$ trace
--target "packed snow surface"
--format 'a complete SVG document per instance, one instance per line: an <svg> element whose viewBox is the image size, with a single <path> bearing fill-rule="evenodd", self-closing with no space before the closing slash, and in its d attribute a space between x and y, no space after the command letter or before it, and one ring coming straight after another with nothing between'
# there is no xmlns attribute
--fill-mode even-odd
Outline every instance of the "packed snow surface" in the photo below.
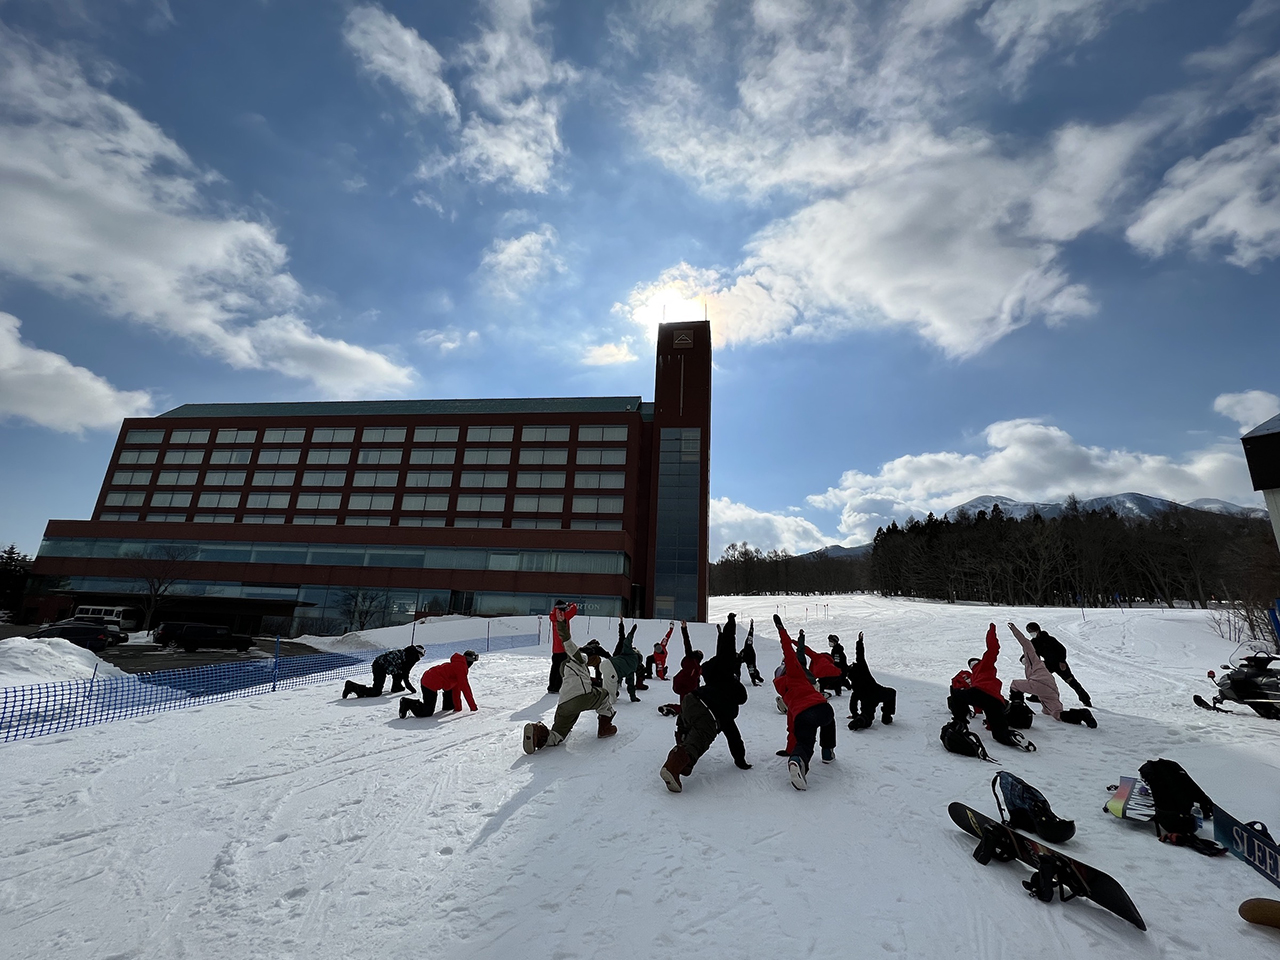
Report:
<svg viewBox="0 0 1280 960"><path fill-rule="evenodd" d="M90 651L61 638L32 638L14 637L0 641L0 688L91 678L96 672L99 677L124 675L124 671L102 660Z"/></svg>
<svg viewBox="0 0 1280 960"><path fill-rule="evenodd" d="M808 792L795 792L775 751L784 742L772 686L754 688L738 719L754 769L737 770L719 738L677 796L664 789L657 772L672 743L673 723L654 708L673 699L669 683L653 682L638 704L621 697L613 739L597 740L594 717L584 715L565 744L528 757L519 746L524 722L551 718L556 699L545 693L549 645L483 656L471 673L479 711L399 721L396 696L343 701L335 683L177 711L4 745L0 798L0 941L8 958L394 958L817 957L1004 958L1275 957L1280 931L1246 925L1235 913L1241 900L1280 892L1234 857L1206 858L1102 812L1109 785L1155 756L1176 759L1234 817L1280 826L1280 722L1201 711L1190 699L1232 652L1201 611L990 608L852 596L837 598L715 598L713 620L738 612L740 643L753 617L761 670L768 678L779 659L773 613L823 650L828 633L839 634L850 654L860 629L876 679L899 690L896 722L855 733L844 728L845 701L836 701L840 737L834 764L813 763ZM983 738L999 766L945 753L938 740L949 678L981 651L988 621L1000 625L1002 680L1022 675L1005 621L1038 621L1066 644L1075 673L1092 695L1099 729L1068 726L1038 715L1030 734L1040 751L1026 755ZM1022 890L1029 869L1017 863L981 866L970 857L975 842L949 822L946 804L959 799L995 816L989 780L1003 768L1039 787L1079 831L1063 850L1118 877L1149 924L1145 933L1087 901L1039 903ZM575 637L597 636L612 649L617 622L578 619ZM493 627L478 619L449 626L462 647ZM647 653L667 624L640 621L636 646ZM713 627L690 625L695 645L713 650ZM672 641L672 666L680 659L678 629Z"/></svg>

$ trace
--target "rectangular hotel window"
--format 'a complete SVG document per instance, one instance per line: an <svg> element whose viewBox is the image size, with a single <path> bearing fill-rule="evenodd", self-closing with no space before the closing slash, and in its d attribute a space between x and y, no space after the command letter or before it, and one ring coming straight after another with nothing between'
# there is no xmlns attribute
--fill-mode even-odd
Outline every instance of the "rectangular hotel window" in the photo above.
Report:
<svg viewBox="0 0 1280 960"><path fill-rule="evenodd" d="M171 449L166 451L163 462L166 464L199 464L203 462L204 456L204 450L175 450Z"/></svg>
<svg viewBox="0 0 1280 960"><path fill-rule="evenodd" d="M613 465L626 464L626 448L578 448L576 456L576 463L580 465Z"/></svg>
<svg viewBox="0 0 1280 960"><path fill-rule="evenodd" d="M350 459L351 450L347 448L313 448L308 451L307 464L347 464Z"/></svg>
<svg viewBox="0 0 1280 960"><path fill-rule="evenodd" d="M622 530L622 525L621 521L590 520L581 519L572 519L570 523L570 529L581 530Z"/></svg>
<svg viewBox="0 0 1280 960"><path fill-rule="evenodd" d="M336 516L304 515L295 515L292 520L292 524L305 525L336 525L337 520Z"/></svg>
<svg viewBox="0 0 1280 960"><path fill-rule="evenodd" d="M199 495L198 506L204 508L211 507L234 508L239 506L240 498L240 493L226 493L206 492Z"/></svg>
<svg viewBox="0 0 1280 960"><path fill-rule="evenodd" d="M351 494L349 498L348 509L355 510L391 510L394 505L394 495L388 494Z"/></svg>
<svg viewBox="0 0 1280 960"><path fill-rule="evenodd" d="M349 516L344 519L344 525L363 526L390 526L390 517L386 516L373 516L367 517L353 516Z"/></svg>
<svg viewBox="0 0 1280 960"><path fill-rule="evenodd" d="M208 429L194 429L192 430L173 430L170 436L170 444L203 444L209 442L210 432Z"/></svg>
<svg viewBox="0 0 1280 960"><path fill-rule="evenodd" d="M399 475L398 471L355 471L352 485L359 487L393 487L397 485Z"/></svg>
<svg viewBox="0 0 1280 960"><path fill-rule="evenodd" d="M137 443L163 443L166 432L162 429L158 430L135 429L127 432L124 442L132 444Z"/></svg>
<svg viewBox="0 0 1280 960"><path fill-rule="evenodd" d="M565 487L566 474L562 472L548 472L518 471L517 476L516 486L520 488L561 488Z"/></svg>
<svg viewBox="0 0 1280 960"><path fill-rule="evenodd" d="M453 526L456 528L501 528L503 521L499 518L460 517L454 519Z"/></svg>
<svg viewBox="0 0 1280 960"><path fill-rule="evenodd" d="M342 494L314 494L300 493L297 499L297 509L314 509L335 510L341 507Z"/></svg>
<svg viewBox="0 0 1280 960"><path fill-rule="evenodd" d="M445 518L441 517L401 517L398 522L398 525L404 527L445 527Z"/></svg>
<svg viewBox="0 0 1280 960"><path fill-rule="evenodd" d="M513 441L514 428L509 426L495 426L491 427L477 426L468 427L467 442L482 442L503 443Z"/></svg>
<svg viewBox="0 0 1280 960"><path fill-rule="evenodd" d="M158 476L157 480L157 484L162 485L193 485L197 483L199 475L198 471L161 471Z"/></svg>
<svg viewBox="0 0 1280 960"><path fill-rule="evenodd" d="M355 432L354 428L315 428L312 433L312 443L349 443L354 441Z"/></svg>
<svg viewBox="0 0 1280 960"><path fill-rule="evenodd" d="M415 429L413 440L417 442L440 443L456 443L459 436L459 427L419 427Z"/></svg>
<svg viewBox="0 0 1280 960"><path fill-rule="evenodd" d="M302 443L305 438L305 428L275 428L264 430L263 443L271 444L280 443Z"/></svg>
<svg viewBox="0 0 1280 960"><path fill-rule="evenodd" d="M296 471L254 471L252 484L256 486L292 486L295 481Z"/></svg>
<svg viewBox="0 0 1280 960"><path fill-rule="evenodd" d="M248 524L283 524L285 521L285 515L263 514L245 514L242 519L242 522Z"/></svg>
<svg viewBox="0 0 1280 960"><path fill-rule="evenodd" d="M511 450L507 448L469 448L464 451L464 464L472 464L504 465L510 463Z"/></svg>
<svg viewBox="0 0 1280 960"><path fill-rule="evenodd" d="M287 509L292 495L285 493L281 494L275 493L249 493L245 506L251 509Z"/></svg>
<svg viewBox="0 0 1280 960"><path fill-rule="evenodd" d="M567 449L525 448L520 450L519 461L520 465L559 465L567 463Z"/></svg>
<svg viewBox="0 0 1280 960"><path fill-rule="evenodd" d="M136 521L140 518L138 513L104 513L99 516L99 520L108 521Z"/></svg>
<svg viewBox="0 0 1280 960"><path fill-rule="evenodd" d="M153 464L157 462L158 450L147 450L125 450L121 452L118 462L122 464Z"/></svg>
<svg viewBox="0 0 1280 960"><path fill-rule="evenodd" d="M236 517L232 514L198 514L193 518L195 523L233 523Z"/></svg>
<svg viewBox="0 0 1280 960"><path fill-rule="evenodd" d="M157 492L152 494L151 501L151 507L173 507L178 508L190 506L193 494L189 491L178 492Z"/></svg>
<svg viewBox="0 0 1280 960"><path fill-rule="evenodd" d="M109 491L104 500L104 505L116 507L123 506L142 506L145 500L145 494L142 492L120 491Z"/></svg>
<svg viewBox="0 0 1280 960"><path fill-rule="evenodd" d="M513 518L511 522L511 528L516 529L562 529L562 521L558 518Z"/></svg>
<svg viewBox="0 0 1280 960"><path fill-rule="evenodd" d="M366 448L359 451L357 462L361 464L400 464L403 450L396 448Z"/></svg>
<svg viewBox="0 0 1280 960"><path fill-rule="evenodd" d="M406 477L406 487L449 487L452 483L452 471L409 471Z"/></svg>
<svg viewBox="0 0 1280 960"><path fill-rule="evenodd" d="M216 443L252 443L256 441L257 435L257 430L245 430L230 428L217 430Z"/></svg>
<svg viewBox="0 0 1280 960"><path fill-rule="evenodd" d="M246 476L244 471L211 471L206 473L204 482L206 486L238 486L245 484Z"/></svg>
<svg viewBox="0 0 1280 960"><path fill-rule="evenodd" d="M373 443L396 443L403 442L406 437L406 428L400 427L365 427L362 433L362 441Z"/></svg>
<svg viewBox="0 0 1280 960"><path fill-rule="evenodd" d="M150 483L152 475L152 471L118 471L114 472L111 482L116 484L135 485L145 485Z"/></svg>
<svg viewBox="0 0 1280 960"><path fill-rule="evenodd" d="M298 464L301 451L297 449L265 449L260 452L258 462L262 464Z"/></svg>
<svg viewBox="0 0 1280 960"><path fill-rule="evenodd" d="M520 512L558 513L563 511L563 496L548 495L544 496L524 496L518 495L513 498L513 511Z"/></svg>
<svg viewBox="0 0 1280 960"><path fill-rule="evenodd" d="M302 486L344 486L346 482L346 471L304 471L302 481Z"/></svg>
<svg viewBox="0 0 1280 960"><path fill-rule="evenodd" d="M402 510L411 511L443 511L448 509L449 499L448 494L432 494L430 495L403 495L402 500Z"/></svg>
<svg viewBox="0 0 1280 960"><path fill-rule="evenodd" d="M505 488L508 484L508 473L504 471L462 471L460 478L460 486L466 488L482 487L487 488Z"/></svg>
<svg viewBox="0 0 1280 960"><path fill-rule="evenodd" d="M456 510L460 512L502 512L505 508L505 496L485 495L459 495L457 499Z"/></svg>
<svg viewBox="0 0 1280 960"><path fill-rule="evenodd" d="M569 426L556 426L552 427L538 426L527 426L522 428L521 442L565 442L569 440L570 430Z"/></svg>
<svg viewBox="0 0 1280 960"><path fill-rule="evenodd" d="M627 425L615 426L580 426L578 430L578 442L606 442L627 441L628 429Z"/></svg>
<svg viewBox="0 0 1280 960"><path fill-rule="evenodd" d="M214 464L247 464L251 462L252 450L247 448L233 448L231 449L214 449L211 453L209 463Z"/></svg>
<svg viewBox="0 0 1280 960"><path fill-rule="evenodd" d="M623 497L607 497L573 496L572 513L623 513Z"/></svg>
<svg viewBox="0 0 1280 960"><path fill-rule="evenodd" d="M148 513L145 519L150 522L185 522L186 518L186 514L180 513L156 513Z"/></svg>
<svg viewBox="0 0 1280 960"><path fill-rule="evenodd" d="M580 472L575 473L575 487L582 489L625 489L625 472Z"/></svg>
<svg viewBox="0 0 1280 960"><path fill-rule="evenodd" d="M456 448L427 448L425 449L412 449L410 455L410 463L417 464L454 464L456 459Z"/></svg>

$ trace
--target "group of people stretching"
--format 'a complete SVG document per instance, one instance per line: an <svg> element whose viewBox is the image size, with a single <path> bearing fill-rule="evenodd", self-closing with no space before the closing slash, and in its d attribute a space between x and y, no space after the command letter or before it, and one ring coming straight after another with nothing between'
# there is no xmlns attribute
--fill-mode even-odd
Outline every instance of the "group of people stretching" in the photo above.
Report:
<svg viewBox="0 0 1280 960"><path fill-rule="evenodd" d="M828 637L833 654L809 652L802 629L794 642L778 616L774 616L783 659L773 678L780 709L787 717L787 745L777 755L786 757L790 781L796 789L804 791L816 742L825 764L835 760L835 714L828 700L847 684L851 691L849 729L864 729L872 724L876 708L880 706L882 722L891 723L896 704L895 690L876 683L866 664L861 633L856 646L855 663L849 664L837 636ZM744 667L753 686L764 684L756 664L753 620L741 649L737 644L737 616L731 612L723 625L717 625L716 653L708 659L691 642L685 620L680 625L684 654L671 683L678 702L661 705L657 712L676 719L675 742L658 774L671 792L682 792L683 781L722 732L735 765L744 770L752 769L736 720L748 694L740 676ZM529 755L564 741L583 712L597 712L598 737L611 737L618 731L613 722L619 693L624 681L631 699L637 702L636 689L647 689L644 679L667 679L667 648L675 627L674 621L643 664L633 645L635 626L628 633L619 619L619 641L611 656L595 639L579 647L572 639L571 624L577 606L557 601L550 616L553 627L552 667L547 690L559 695L552 727L536 721L524 725L523 748Z"/></svg>
<svg viewBox="0 0 1280 960"><path fill-rule="evenodd" d="M793 641L779 616L773 616L783 658L773 678L778 711L786 715L786 744L776 755L786 758L790 783L804 791L816 745L825 764L835 760L836 722L830 698L850 690L849 730L871 728L878 708L882 724L891 724L896 710L896 690L876 682L866 663L863 633L857 635L854 661L849 661L838 636L828 635L829 653L808 650L803 629ZM967 733L969 717L981 714L997 743L1033 750L1035 746L1015 731L1032 726L1028 701L1040 704L1042 713L1063 722L1096 727L1089 696L1070 671L1063 645L1034 622L1027 624L1028 638L1013 622L1007 625L1021 647L1025 677L1009 683L1010 699L1005 699L996 668L1000 647L994 622L987 631L985 652L952 678L947 704L955 727ZM535 722L524 725L523 744L526 754L562 743L583 713L596 712L599 738L615 736L616 702L624 685L632 702L640 702L636 691L649 689L645 679L667 680L668 645L676 626L674 620L646 659L633 647L637 624L627 630L621 617L618 622L618 640L611 655L595 638L580 646L572 640L571 624L578 607L558 600L550 613L553 652L547 691L559 696L552 725ZM698 762L722 732L736 767L751 769L736 718L748 695L741 678L744 666L753 687L764 683L757 667L753 619L742 646L738 648L736 614L729 613L723 625L716 625L716 652L708 660L691 642L686 621L680 623L684 653L671 683L678 702L660 705L658 713L676 719L675 743L658 773L668 790L679 793ZM400 698L399 717L432 717L440 700L444 710L478 709L469 684L469 669L480 657L469 649L422 673L420 699ZM372 663L373 685L346 680L341 697L381 697L388 676L392 679L391 693L416 693L408 674L425 653L420 644L380 654ZM1074 688L1084 707L1064 710L1054 674Z"/></svg>

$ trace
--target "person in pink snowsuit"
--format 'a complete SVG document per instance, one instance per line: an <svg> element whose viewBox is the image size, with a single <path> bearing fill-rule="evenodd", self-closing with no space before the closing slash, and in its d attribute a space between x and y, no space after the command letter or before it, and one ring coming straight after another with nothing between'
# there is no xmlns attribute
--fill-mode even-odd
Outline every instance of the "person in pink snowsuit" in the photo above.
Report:
<svg viewBox="0 0 1280 960"><path fill-rule="evenodd" d="M1064 710L1054 676L1036 652L1032 641L1022 633L1014 623L1009 622L1008 627L1024 651L1021 658L1025 672L1025 679L1012 680L1009 684L1009 689L1038 699L1043 713L1063 722L1078 724L1083 723L1092 728L1097 725L1092 713L1087 708Z"/></svg>

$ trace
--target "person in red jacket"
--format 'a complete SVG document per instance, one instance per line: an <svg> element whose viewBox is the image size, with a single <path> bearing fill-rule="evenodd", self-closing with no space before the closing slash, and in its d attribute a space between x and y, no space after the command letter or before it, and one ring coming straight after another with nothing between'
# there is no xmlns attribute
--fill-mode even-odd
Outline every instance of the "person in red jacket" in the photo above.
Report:
<svg viewBox="0 0 1280 960"><path fill-rule="evenodd" d="M662 642L654 644L653 653L646 658L644 679L652 679L667 680L667 671L668 645L676 624L672 620Z"/></svg>
<svg viewBox="0 0 1280 960"><path fill-rule="evenodd" d="M825 695L816 689L804 666L802 645L799 655L779 616L774 615L774 623L778 631L783 655L784 671L774 682L787 709L788 735L788 749L793 751L788 760L788 772L793 786L798 790L807 790L807 775L814 750L816 738L820 740L823 763L830 763L835 759L836 729L834 712Z"/></svg>
<svg viewBox="0 0 1280 960"><path fill-rule="evenodd" d="M842 669L831 654L810 651L805 647L805 653L808 659L808 666L810 674L817 680L819 687L824 693L829 691L834 695L839 695L844 685L848 682Z"/></svg>
<svg viewBox="0 0 1280 960"><path fill-rule="evenodd" d="M454 653L448 661L429 668L423 673L420 684L422 699L401 698L399 704L399 715L402 720L411 711L415 717L431 717L435 711L438 691L443 694L442 710L461 711L464 696L471 711L476 711L477 707L469 683L469 667L478 660L478 654L468 649L463 653Z"/></svg>
<svg viewBox="0 0 1280 960"><path fill-rule="evenodd" d="M1011 746L1020 746L1008 727L1006 715L1007 706L996 669L999 647L995 624L991 622L986 637L986 648L982 658L969 659L969 670L962 670L953 677L947 706L956 720L967 721L970 707L985 713L987 727L998 742Z"/></svg>
<svg viewBox="0 0 1280 960"><path fill-rule="evenodd" d="M697 690L701 681L702 662L704 658L703 652L692 647L686 621L682 620L680 626L685 654L681 661L680 669L672 680L673 693L682 700L684 696ZM678 716L681 709L681 703L660 705L658 712L665 716Z"/></svg>
<svg viewBox="0 0 1280 960"><path fill-rule="evenodd" d="M568 604L562 600L556 600L549 615L552 632L552 655L547 692L558 694L562 683L562 673L560 668L567 656L564 646L564 640L570 636L569 622L577 613L577 604Z"/></svg>

